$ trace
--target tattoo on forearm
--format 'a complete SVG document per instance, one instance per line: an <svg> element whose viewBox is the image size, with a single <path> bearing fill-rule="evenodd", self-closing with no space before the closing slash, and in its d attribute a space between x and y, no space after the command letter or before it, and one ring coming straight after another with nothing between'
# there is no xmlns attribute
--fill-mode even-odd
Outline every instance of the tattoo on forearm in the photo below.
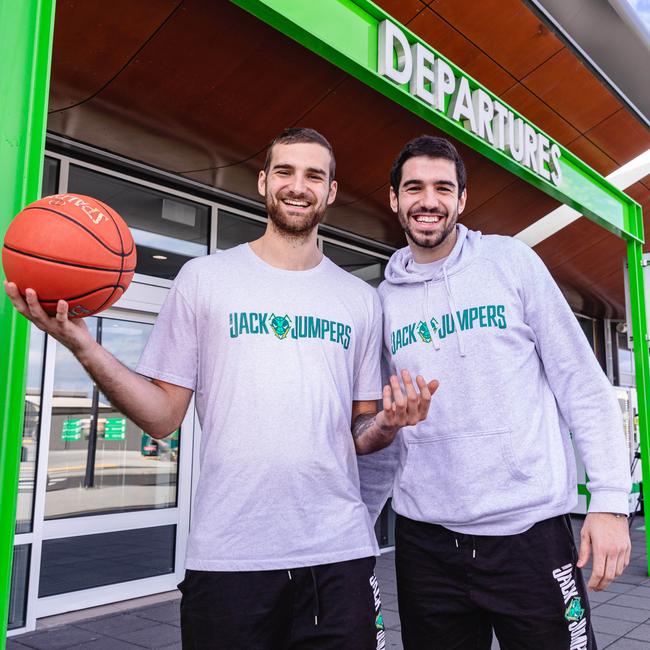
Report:
<svg viewBox="0 0 650 650"><path fill-rule="evenodd" d="M353 424L352 431L353 437L356 441L365 431L374 425L375 421L375 414L365 413L358 416L355 420Z"/></svg>

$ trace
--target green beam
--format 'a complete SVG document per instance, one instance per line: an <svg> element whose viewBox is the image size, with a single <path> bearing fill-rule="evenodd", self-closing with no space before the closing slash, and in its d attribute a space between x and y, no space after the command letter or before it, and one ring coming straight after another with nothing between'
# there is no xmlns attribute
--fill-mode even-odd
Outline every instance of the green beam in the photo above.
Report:
<svg viewBox="0 0 650 650"><path fill-rule="evenodd" d="M0 0L0 170L0 235L2 239L13 216L26 204L39 198L41 189L55 0ZM0 650L5 649L6 629L8 618L19 467L23 421L25 380L28 344L28 322L16 312L2 289L0 296L0 427L0 541ZM0 271L0 279L4 280L4 273Z"/></svg>
<svg viewBox="0 0 650 650"><path fill-rule="evenodd" d="M562 181L558 187L516 161L508 154L491 145L428 103L410 94L408 84L400 86L378 73L378 36L380 23L388 19L403 32L411 45L418 42L450 66L457 78L464 77L468 79L471 90L481 89L539 132L544 132L501 100L379 7L369 0L319 0L315 2L297 2L293 0L230 0L236 4L417 115L454 138L470 147L534 186L573 208L616 235L641 240L642 236L636 231L628 216L634 201L569 151L557 143L561 151L560 165L562 172ZM553 139L544 133L552 144Z"/></svg>
<svg viewBox="0 0 650 650"><path fill-rule="evenodd" d="M627 244L631 324L633 340L639 426L640 448L643 478L650 477L650 371L650 357L648 353L648 332L646 318L647 313L644 295L643 262L643 251L641 242L630 240ZM650 525L648 525L648 512L646 507L645 513L646 519L646 558L648 575L650 575ZM641 207L637 205L634 216L642 230L643 224ZM650 494L650 478L648 483L644 482L644 495Z"/></svg>

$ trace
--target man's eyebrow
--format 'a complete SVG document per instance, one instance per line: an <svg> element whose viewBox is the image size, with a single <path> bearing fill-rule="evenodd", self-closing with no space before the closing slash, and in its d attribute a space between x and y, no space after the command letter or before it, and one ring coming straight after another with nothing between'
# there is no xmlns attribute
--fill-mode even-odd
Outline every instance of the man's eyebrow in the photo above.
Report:
<svg viewBox="0 0 650 650"><path fill-rule="evenodd" d="M272 170L293 170L294 166L287 163L280 163L273 165Z"/></svg>
<svg viewBox="0 0 650 650"><path fill-rule="evenodd" d="M433 185L442 185L447 186L453 189L457 188L456 187L456 183L450 180L442 179L438 179L433 181ZM424 181L420 179L408 179L402 182L402 186L420 185L424 184Z"/></svg>
<svg viewBox="0 0 650 650"><path fill-rule="evenodd" d="M327 173L325 169L314 167L309 167L306 172L313 173L324 176L328 174Z"/></svg>
<svg viewBox="0 0 650 650"><path fill-rule="evenodd" d="M293 171L295 168L295 166L288 163L279 163L272 166L272 171L279 170L284 170ZM323 176L327 176L327 171L321 168L313 167L308 167L306 171L313 174L317 174Z"/></svg>

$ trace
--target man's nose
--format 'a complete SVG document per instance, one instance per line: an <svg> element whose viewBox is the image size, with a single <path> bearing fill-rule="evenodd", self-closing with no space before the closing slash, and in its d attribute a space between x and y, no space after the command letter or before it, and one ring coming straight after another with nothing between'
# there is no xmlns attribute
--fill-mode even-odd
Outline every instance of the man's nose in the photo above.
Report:
<svg viewBox="0 0 650 650"><path fill-rule="evenodd" d="M305 191L306 185L306 179L304 175L305 174L297 173L292 177L292 181L290 185L291 190L297 193L301 193Z"/></svg>

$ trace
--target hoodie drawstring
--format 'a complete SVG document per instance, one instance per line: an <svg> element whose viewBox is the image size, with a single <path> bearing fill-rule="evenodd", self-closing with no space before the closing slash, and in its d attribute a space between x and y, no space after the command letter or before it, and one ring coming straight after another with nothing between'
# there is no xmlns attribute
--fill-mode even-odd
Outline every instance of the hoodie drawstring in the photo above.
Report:
<svg viewBox="0 0 650 650"><path fill-rule="evenodd" d="M443 266L442 270L452 318L454 322L456 331L460 357L466 357L464 342L459 320L457 315L457 311L448 276L446 267Z"/></svg>
<svg viewBox="0 0 650 650"><path fill-rule="evenodd" d="M319 601L317 583L315 572L313 567L310 567L310 571L312 579L314 593L313 602L314 625L318 627L319 605Z"/></svg>
<svg viewBox="0 0 650 650"><path fill-rule="evenodd" d="M432 280L424 281L425 295L423 307L423 315L422 319L425 324L429 323L428 322L429 306L429 285ZM435 331L431 338L435 350L438 351L440 348L440 344Z"/></svg>

